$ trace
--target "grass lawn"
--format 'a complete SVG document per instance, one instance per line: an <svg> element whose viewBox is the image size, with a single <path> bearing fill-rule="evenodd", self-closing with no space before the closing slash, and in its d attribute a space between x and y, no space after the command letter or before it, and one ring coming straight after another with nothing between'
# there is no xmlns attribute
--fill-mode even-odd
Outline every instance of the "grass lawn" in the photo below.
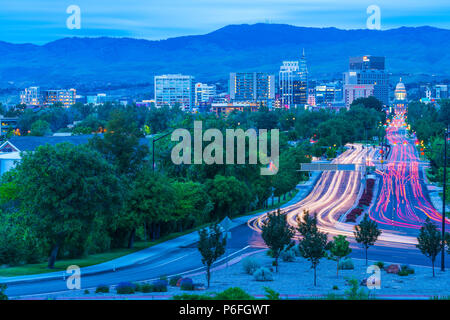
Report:
<svg viewBox="0 0 450 320"><path fill-rule="evenodd" d="M47 269L47 262L35 264L29 264L20 266L1 268L0 266L0 277L7 277L37 274L66 270L69 265L76 265L81 267L85 267L98 264L115 259L152 246L171 239L187 234L200 229L210 224L209 223L197 227L193 229L186 230L182 232L173 233L165 236L155 241L139 241L135 242L134 248L130 249L126 248L116 249L104 253L94 254L81 258L65 260L57 260L54 269ZM292 199L298 192L293 191L291 196L286 195L286 199L267 208L257 210L240 215L241 216L250 215L269 210L275 209Z"/></svg>
<svg viewBox="0 0 450 320"><path fill-rule="evenodd" d="M89 255L89 256L80 258L64 260L57 260L54 269L47 269L47 262L35 264L30 264L19 266L3 268L0 267L0 277L7 277L37 274L66 270L69 265L76 265L81 267L85 267L98 264L115 259L152 246L191 232L205 226L200 226L194 229L188 230L183 232L173 233L163 237L155 241L137 241L132 249L125 248L115 249L108 252Z"/></svg>

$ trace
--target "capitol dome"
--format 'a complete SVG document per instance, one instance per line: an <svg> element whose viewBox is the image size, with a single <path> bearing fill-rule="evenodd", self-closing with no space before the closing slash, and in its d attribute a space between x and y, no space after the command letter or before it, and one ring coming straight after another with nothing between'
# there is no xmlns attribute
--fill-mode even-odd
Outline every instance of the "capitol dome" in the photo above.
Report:
<svg viewBox="0 0 450 320"><path fill-rule="evenodd" d="M400 82L396 85L395 92L395 99L398 100L406 100L406 90L404 85L402 82L401 78L400 77Z"/></svg>

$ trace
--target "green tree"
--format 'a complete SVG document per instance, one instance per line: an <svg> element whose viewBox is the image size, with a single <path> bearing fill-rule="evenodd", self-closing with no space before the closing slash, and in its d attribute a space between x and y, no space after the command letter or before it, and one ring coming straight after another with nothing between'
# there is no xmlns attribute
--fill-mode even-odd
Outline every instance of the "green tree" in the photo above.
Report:
<svg viewBox="0 0 450 320"><path fill-rule="evenodd" d="M362 105L366 108L371 108L376 110L380 112L382 111L383 103L375 97L374 96L370 96L366 98L359 98L353 101L351 106L358 105Z"/></svg>
<svg viewBox="0 0 450 320"><path fill-rule="evenodd" d="M275 259L274 263L275 263L276 272L278 272L278 260L280 255L282 251L286 248L292 247L294 244L292 240L295 232L293 228L287 223L285 214L283 214L279 209L275 212L271 212L267 214L267 218L264 222L262 228L262 237L264 241L267 246L271 251L272 257Z"/></svg>
<svg viewBox="0 0 450 320"><path fill-rule="evenodd" d="M176 182L172 184L175 192L176 202L176 207L174 212L173 212L176 217L179 227L179 231L183 231L183 225L188 228L207 222L210 213L213 209L213 205L208 195L205 190L205 187L199 183L189 181L185 182Z"/></svg>
<svg viewBox="0 0 450 320"><path fill-rule="evenodd" d="M211 217L214 219L220 219L226 216L232 217L241 210L245 210L246 207L250 198L248 187L242 182L233 176L227 177L220 175L216 175L213 180L209 180L207 184L208 193L214 205L214 211L211 211L217 216Z"/></svg>
<svg viewBox="0 0 450 320"><path fill-rule="evenodd" d="M125 230L128 234L128 246L130 249L134 245L136 230L140 226L145 226L145 233L149 227L153 238L160 238L160 232L161 224L171 221L177 218L173 214L176 208L176 197L174 188L166 176L158 173L153 173L149 167L138 173L136 177L130 185L130 189L127 195L124 214L120 215L118 225L120 229Z"/></svg>
<svg viewBox="0 0 450 320"><path fill-rule="evenodd" d="M320 262L320 260L326 256L326 249L329 247L327 239L327 234L319 231L317 224L317 218L315 214L313 216L308 213L310 212L304 211L303 217L303 221L300 219L297 220L298 224L298 230L302 238L299 242L298 246L301 255L309 261L311 262L311 266L314 271L314 287L317 283L317 267Z"/></svg>
<svg viewBox="0 0 450 320"><path fill-rule="evenodd" d="M132 115L128 115L121 111L116 111L112 113L111 119L107 124L107 131L102 139L96 135L90 142L93 147L104 155L108 162L112 163L116 168L119 174L129 177L133 177L143 166L145 157L148 155L148 146L140 144L141 133L133 120Z"/></svg>
<svg viewBox="0 0 450 320"><path fill-rule="evenodd" d="M226 239L223 235L220 227L218 224L214 224L214 225L208 228L201 229L199 232L199 236L198 249L202 257L202 262L206 267L207 283L209 289L211 276L210 271L211 267L214 262L225 253Z"/></svg>
<svg viewBox="0 0 450 320"><path fill-rule="evenodd" d="M339 273L339 263L341 259L347 256L351 253L352 249L350 248L349 247L349 243L346 239L346 237L342 235L339 235L334 237L332 242L330 242L330 249L329 247L330 254L330 258L336 261L337 263L337 274L336 272L337 277L339 276L338 271Z"/></svg>
<svg viewBox="0 0 450 320"><path fill-rule="evenodd" d="M33 153L24 154L21 162L16 168L17 197L20 201L23 212L27 212L37 229L39 235L50 241L52 248L48 263L48 268L53 268L60 248L66 244L69 239L77 237L81 243L85 242L90 231L95 217L112 215L121 205L121 192L119 180L113 173L112 167L96 152L85 146L76 146L66 143L54 146L46 145L40 147Z"/></svg>
<svg viewBox="0 0 450 320"><path fill-rule="evenodd" d="M356 225L354 233L356 241L362 245L365 250L365 254L366 266L368 262L368 257L367 253L370 246L373 246L382 232L378 227L377 223L369 218L368 214L365 214L359 225Z"/></svg>
<svg viewBox="0 0 450 320"><path fill-rule="evenodd" d="M416 246L426 257L430 258L432 264L433 276L435 276L435 272L434 267L436 258L442 248L442 242L441 244L442 239L441 232L437 228L433 222L427 217L427 219L423 225L420 230L419 236L417 237L418 243Z"/></svg>
<svg viewBox="0 0 450 320"><path fill-rule="evenodd" d="M35 136L42 136L49 135L51 132L49 123L43 120L36 120L31 126L31 130L30 135Z"/></svg>

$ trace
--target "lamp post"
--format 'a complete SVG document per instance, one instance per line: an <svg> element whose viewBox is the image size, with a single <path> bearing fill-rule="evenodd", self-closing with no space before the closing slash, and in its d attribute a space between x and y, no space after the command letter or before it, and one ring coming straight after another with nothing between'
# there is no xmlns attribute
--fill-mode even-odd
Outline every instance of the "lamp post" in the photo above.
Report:
<svg viewBox="0 0 450 320"><path fill-rule="evenodd" d="M442 237L441 242L442 240L441 249L441 271L445 271L445 231L446 209L446 185L447 179L446 175L447 159L447 140L449 136L449 126L448 124L444 134L444 165L443 186L443 193L442 226Z"/></svg>

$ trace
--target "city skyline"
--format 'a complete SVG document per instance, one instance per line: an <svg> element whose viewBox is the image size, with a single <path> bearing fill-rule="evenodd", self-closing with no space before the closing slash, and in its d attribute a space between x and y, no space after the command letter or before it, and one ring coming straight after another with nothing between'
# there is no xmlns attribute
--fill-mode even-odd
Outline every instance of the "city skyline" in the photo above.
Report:
<svg viewBox="0 0 450 320"><path fill-rule="evenodd" d="M417 0L409 1L408 4L394 3L384 0L378 2L346 0L345 2L335 3L325 0L317 1L295 1L289 0L256 2L252 0L240 1L217 1L213 4L202 1L194 3L188 3L177 0L170 0L163 4L152 1L133 0L126 3L100 1L92 2L80 0L75 3L52 3L48 0L33 1L25 0L19 3L6 0L2 0L2 12L0 18L4 32L0 40L15 43L29 43L42 44L66 37L98 37L102 36L119 37L129 37L156 40L188 35L205 34L231 24L275 23L309 27L335 27L341 29L365 29L368 17L367 8L372 5L377 5L381 12L381 30L409 26L414 27L427 25L446 29L450 28L450 17L446 14L450 9L450 5L447 1L433 0L424 4ZM70 15L66 11L70 5L77 5L81 11L81 29L68 29L65 22Z"/></svg>

